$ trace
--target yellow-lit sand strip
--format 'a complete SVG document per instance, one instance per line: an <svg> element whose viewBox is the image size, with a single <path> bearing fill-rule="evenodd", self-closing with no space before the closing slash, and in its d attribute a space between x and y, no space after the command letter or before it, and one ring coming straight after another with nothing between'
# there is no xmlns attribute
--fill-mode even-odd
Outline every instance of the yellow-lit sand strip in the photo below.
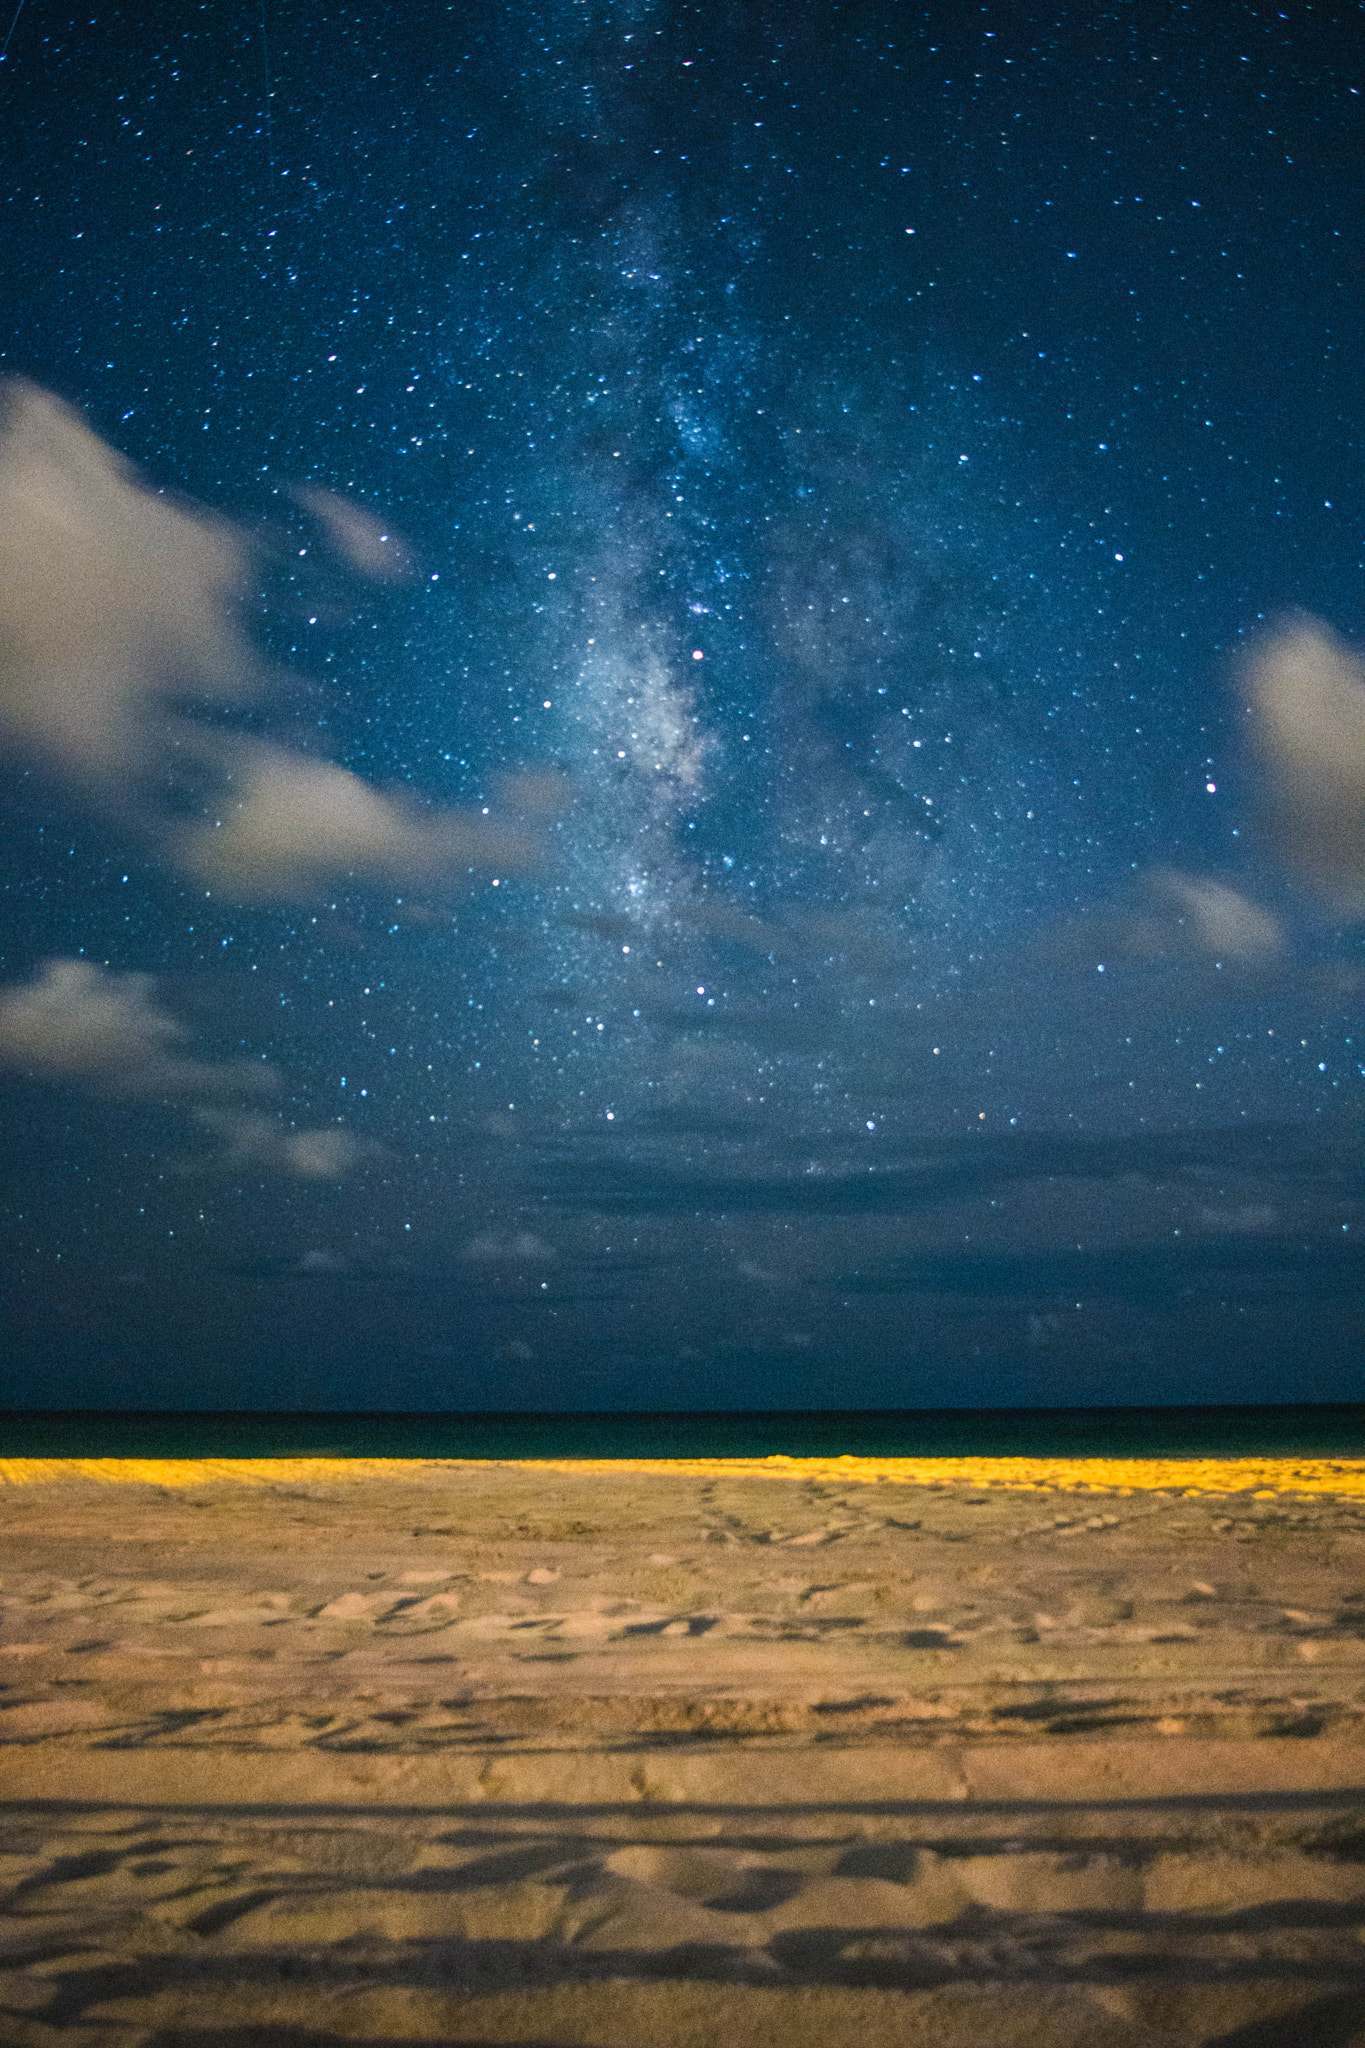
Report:
<svg viewBox="0 0 1365 2048"><path fill-rule="evenodd" d="M765 1458L520 1460L303 1457L270 1459L0 1458L0 1484L15 1486L71 1479L184 1488L223 1482L259 1485L433 1477L471 1469L588 1474L645 1474L736 1479L762 1478L870 1483L880 1482L1063 1491L1297 1494L1365 1498L1365 1459L1293 1458L867 1458L863 1457L807 1458L776 1455Z"/></svg>

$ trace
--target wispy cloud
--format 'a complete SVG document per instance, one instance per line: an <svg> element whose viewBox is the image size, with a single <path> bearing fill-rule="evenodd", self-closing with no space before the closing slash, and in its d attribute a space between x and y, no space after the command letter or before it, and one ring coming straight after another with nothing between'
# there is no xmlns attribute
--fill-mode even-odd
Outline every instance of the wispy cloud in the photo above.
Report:
<svg viewBox="0 0 1365 2048"><path fill-rule="evenodd" d="M1083 944L1087 953L1096 952L1136 962L1183 961L1193 963L1212 960L1248 965L1269 961L1283 951L1284 935L1280 917L1229 883L1212 877L1161 867L1144 877L1134 893L1121 907L1091 912L1072 928L1070 951Z"/></svg>
<svg viewBox="0 0 1365 2048"><path fill-rule="evenodd" d="M53 1084L67 1084L96 1095L140 1101L158 1100L188 1110L197 1124L223 1142L210 1163L215 1169L256 1171L313 1181L340 1180L352 1172L370 1149L342 1126L299 1128L244 1104L243 1100L272 1094L281 1086L278 1070L263 1061L197 1059L183 1049L192 1034L155 1001L151 976L111 971L77 957L47 961L30 981L0 990L0 1065Z"/></svg>
<svg viewBox="0 0 1365 2048"><path fill-rule="evenodd" d="M1273 913L1227 883L1208 877L1190 875L1163 869L1149 879L1154 901L1165 906L1189 937L1190 949L1211 957L1248 961L1270 958L1281 949L1282 933L1279 919Z"/></svg>
<svg viewBox="0 0 1365 2048"><path fill-rule="evenodd" d="M249 1168L315 1181L344 1179L360 1162L366 1149L354 1135L339 1125L297 1129L261 1114L204 1107L195 1112L197 1121L224 1141L225 1151L214 1164L233 1170Z"/></svg>
<svg viewBox="0 0 1365 2048"><path fill-rule="evenodd" d="M321 524L332 547L357 572L378 581L397 582L409 579L414 567L410 548L391 527L364 508L337 493L315 486L300 486L291 495Z"/></svg>
<svg viewBox="0 0 1365 2048"><path fill-rule="evenodd" d="M507 1233L483 1232L471 1239L464 1248L462 1258L472 1263L490 1265L519 1265L553 1262L556 1256L552 1247L541 1238L527 1230Z"/></svg>

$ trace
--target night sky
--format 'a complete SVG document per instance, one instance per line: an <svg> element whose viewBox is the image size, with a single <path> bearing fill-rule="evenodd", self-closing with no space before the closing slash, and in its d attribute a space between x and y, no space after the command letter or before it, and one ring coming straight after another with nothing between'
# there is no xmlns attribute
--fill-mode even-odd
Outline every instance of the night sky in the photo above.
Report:
<svg viewBox="0 0 1365 2048"><path fill-rule="evenodd" d="M26 0L0 66L0 730L5 818L0 973L7 1405L381 1409L826 1407L1355 1399L1361 1392L1365 635L1365 9L1351 5L1039 8L819 0L537 0L534 5L66 7Z"/></svg>

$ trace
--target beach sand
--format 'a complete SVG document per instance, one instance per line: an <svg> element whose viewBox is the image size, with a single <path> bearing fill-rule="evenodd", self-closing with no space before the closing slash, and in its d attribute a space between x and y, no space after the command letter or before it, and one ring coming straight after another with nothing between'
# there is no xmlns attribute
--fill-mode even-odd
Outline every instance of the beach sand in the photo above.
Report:
<svg viewBox="0 0 1365 2048"><path fill-rule="evenodd" d="M0 1649L0 1761L5 1909L0 1956L0 2040L9 2048L440 2042L546 2048L903 2048L1233 2048L1338 2048L1365 2043L1365 1474L1359 1466L1154 1468L840 1465L547 1466L293 1461L246 1466L1 1462Z"/></svg>

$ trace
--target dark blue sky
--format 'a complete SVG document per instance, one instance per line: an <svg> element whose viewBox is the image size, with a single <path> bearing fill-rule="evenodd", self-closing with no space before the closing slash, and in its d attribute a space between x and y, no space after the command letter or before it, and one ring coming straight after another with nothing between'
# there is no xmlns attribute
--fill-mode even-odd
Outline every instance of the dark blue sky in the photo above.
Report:
<svg viewBox="0 0 1365 2048"><path fill-rule="evenodd" d="M6 805L0 1053L9 1108L7 1381L14 1405L711 1407L1354 1398L1359 1389L1365 700L1362 672L1362 9L600 4L335 11L285 4L64 11L26 0L0 68L6 302L0 314L0 773Z"/></svg>

